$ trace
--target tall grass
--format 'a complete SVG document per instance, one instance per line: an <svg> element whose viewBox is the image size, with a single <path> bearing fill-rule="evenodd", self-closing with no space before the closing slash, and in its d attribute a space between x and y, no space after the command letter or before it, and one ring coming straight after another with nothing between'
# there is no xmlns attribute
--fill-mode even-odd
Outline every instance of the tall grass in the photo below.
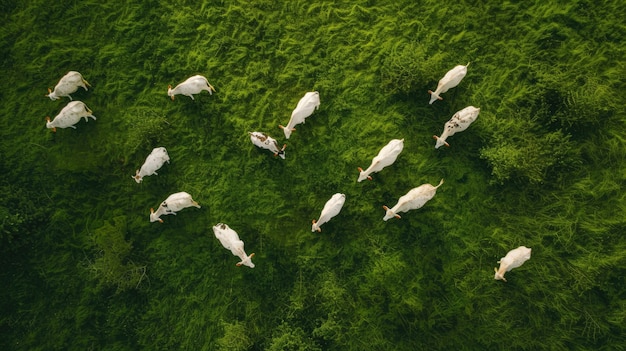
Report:
<svg viewBox="0 0 626 351"><path fill-rule="evenodd" d="M1 3L0 71L5 79L0 119L2 224L0 232L3 282L0 346L13 350L100 349L286 350L545 349L624 350L625 202L621 190L625 180L624 141L624 5L619 2L576 1L569 4L381 1L377 2L233 1L54 2L35 1ZM69 70L79 70L93 86L71 95L91 107L97 120L53 133L45 128L44 117L57 115L68 100L51 101L43 95ZM406 191L425 183L435 184L446 179L436 196L423 207L383 223L383 205L392 206ZM220 245L210 228L220 221L238 231L248 253L255 252L256 269L234 266L238 259ZM394 138L405 138L405 147L395 164L373 175L374 181L357 183L357 167L366 167L382 146ZM456 111L472 104L482 111L470 128L449 138L450 148L435 150L433 136ZM187 208L157 224L148 222L149 210L175 191L188 191L203 208ZM286 140L281 129L305 91L320 91L321 107ZM196 74L204 74L218 92L169 100L166 88ZM533 249L531 260L507 274L508 283L493 280L493 269L506 252L523 244ZM172 161L139 185L130 179L153 147L166 146ZM471 62L465 79L431 106L428 93L448 69ZM315 234L309 228L325 203L336 191L347 195L341 213ZM262 131L287 144L285 161L250 143L248 131Z"/></svg>

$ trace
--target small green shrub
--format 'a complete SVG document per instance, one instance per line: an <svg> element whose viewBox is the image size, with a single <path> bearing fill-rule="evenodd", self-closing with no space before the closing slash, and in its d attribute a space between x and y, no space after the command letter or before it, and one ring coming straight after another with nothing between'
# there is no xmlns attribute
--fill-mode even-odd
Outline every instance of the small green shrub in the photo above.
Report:
<svg viewBox="0 0 626 351"><path fill-rule="evenodd" d="M89 262L87 268L100 286L105 287L114 287L118 292L139 287L146 278L146 266L137 264L130 259L132 247L132 243L125 240L126 230L126 218L121 216L113 218L113 223L107 222L101 227L95 230L92 239L96 252L94 260Z"/></svg>

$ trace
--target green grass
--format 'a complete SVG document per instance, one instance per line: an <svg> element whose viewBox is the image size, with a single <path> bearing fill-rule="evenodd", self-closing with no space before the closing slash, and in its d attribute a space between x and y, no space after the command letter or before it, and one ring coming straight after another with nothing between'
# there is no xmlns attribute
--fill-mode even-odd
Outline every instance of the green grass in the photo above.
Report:
<svg viewBox="0 0 626 351"><path fill-rule="evenodd" d="M618 1L558 4L409 1L304 2L240 1L47 2L33 1L0 3L0 72L4 78L0 125L2 219L0 232L2 273L0 348L10 350L106 349L111 350L450 350L620 350L625 348L626 204L622 189L626 179L624 46L626 5ZM68 100L51 101L43 95L69 70L79 70L93 87L71 95L88 105L98 119L53 133L45 127L45 116L55 117ZM383 223L383 205L391 206L411 188L427 183L435 185L445 178L435 197L422 208ZM448 139L451 148L435 150L433 136L456 111L472 104L482 110L471 128ZM234 266L238 259L220 245L210 228L222 221L238 232L248 253L255 252L255 269ZM393 165L373 175L374 181L357 183L357 167L367 167L380 148L394 138L405 138L405 148ZM320 91L321 107L285 141L281 129L305 91ZM149 210L178 190L189 192L202 207L185 209L176 216L163 216L164 224L149 223ZM203 73L218 92L169 100L166 86ZM523 244L533 249L531 260L507 274L508 283L493 280L493 269L507 251ZM130 177L156 146L166 146L172 162L137 185ZM430 106L428 92L452 66L472 62L463 81ZM310 233L311 220L318 217L325 202L337 191L347 195L341 214L322 226L322 233ZM246 132L263 131L287 145L285 161L253 146Z"/></svg>

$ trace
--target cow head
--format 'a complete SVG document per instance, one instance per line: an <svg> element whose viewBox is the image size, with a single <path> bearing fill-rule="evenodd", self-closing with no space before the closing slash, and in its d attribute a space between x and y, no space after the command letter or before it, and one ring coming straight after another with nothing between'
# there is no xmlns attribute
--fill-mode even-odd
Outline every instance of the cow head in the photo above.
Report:
<svg viewBox="0 0 626 351"><path fill-rule="evenodd" d="M386 212L385 216L384 216L383 220L386 221L389 219L394 217L400 219L401 217L401 216L397 214L390 209L386 206L383 206L383 208Z"/></svg>
<svg viewBox="0 0 626 351"><path fill-rule="evenodd" d="M372 177L365 173L363 169L360 167L358 167L358 170L360 173L357 181L360 182L366 179L370 180L371 182L372 178Z"/></svg>
<svg viewBox="0 0 626 351"><path fill-rule="evenodd" d="M237 263L236 266L240 266L244 265L250 267L250 268L254 268L255 266L255 264L251 261L252 257L256 254L252 253L248 256L245 255L245 253L241 256L243 257L241 262Z"/></svg>
<svg viewBox="0 0 626 351"><path fill-rule="evenodd" d="M444 99L437 94L437 93L430 90L428 90L428 92L431 96L429 103L430 104L438 100L442 100Z"/></svg>
<svg viewBox="0 0 626 351"><path fill-rule="evenodd" d="M495 273L494 278L496 280L503 280L504 282L508 282L507 281L504 276L504 275L506 271L505 269L501 269L499 270L496 268L494 268Z"/></svg>
<svg viewBox="0 0 626 351"><path fill-rule="evenodd" d="M136 170L136 174L134 176L130 176L138 183L141 183L143 179L143 177L139 175L140 171L138 170Z"/></svg>
<svg viewBox="0 0 626 351"><path fill-rule="evenodd" d="M282 148L276 153L275 152L274 156L279 156L283 159L285 159L285 151L284 151L287 145L288 144L284 144Z"/></svg>
<svg viewBox="0 0 626 351"><path fill-rule="evenodd" d="M53 125L50 119L51 118L47 116L46 119L46 127L50 129L52 129L53 132L56 132L56 128Z"/></svg>
<svg viewBox="0 0 626 351"><path fill-rule="evenodd" d="M451 146L442 138L435 135L433 135L433 139L437 140L436 141L436 143L435 148L437 149L444 145L447 147Z"/></svg>
<svg viewBox="0 0 626 351"><path fill-rule="evenodd" d="M156 213L152 207L150 210L151 211L150 216L150 222L154 222L159 221L161 223L163 223L163 220L158 217L160 216Z"/></svg>
<svg viewBox="0 0 626 351"><path fill-rule="evenodd" d="M56 100L60 98L49 88L48 89L48 94L44 96L51 98L50 99L52 100Z"/></svg>
<svg viewBox="0 0 626 351"><path fill-rule="evenodd" d="M288 128L281 125L278 126L282 129L283 129L284 134L286 139L290 139L289 138L292 132L296 130L295 128Z"/></svg>

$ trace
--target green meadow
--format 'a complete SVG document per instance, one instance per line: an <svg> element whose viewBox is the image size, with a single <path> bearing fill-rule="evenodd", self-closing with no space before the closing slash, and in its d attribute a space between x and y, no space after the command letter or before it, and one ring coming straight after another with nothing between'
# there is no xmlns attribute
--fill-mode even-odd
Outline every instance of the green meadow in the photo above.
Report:
<svg viewBox="0 0 626 351"><path fill-rule="evenodd" d="M1 0L0 5L0 73L4 83L0 95L0 282L0 350L626 350L626 73L626 3L622 1L421 1L399 0L361 1L191 1L187 0L100 1ZM98 119L54 132L46 128L45 116L55 117L69 101L44 96L70 70L80 71L92 87L72 94L73 99L84 102ZM426 183L435 185L446 180L426 206L385 222L383 205L391 207L411 189ZM480 107L480 116L467 130L448 138L449 148L434 149L434 139L454 113L469 105ZM239 259L217 241L211 227L224 222L239 234L257 267L236 267ZM286 125L299 99L308 91L319 91L321 107L286 140L279 125ZM387 141L404 138L404 149L394 164L358 183L358 167L366 168ZM186 191L200 204L151 224L148 214L172 193ZM207 77L217 93L169 99L167 89L198 73ZM138 185L131 177L154 147L166 146L172 161ZM507 282L494 280L494 268L508 251L522 245L532 248L532 259L506 274ZM428 93L449 69L470 62L466 78L430 106ZM342 212L313 234L311 224L334 192L347 195ZM251 144L250 131L263 131L287 146L284 160Z"/></svg>

